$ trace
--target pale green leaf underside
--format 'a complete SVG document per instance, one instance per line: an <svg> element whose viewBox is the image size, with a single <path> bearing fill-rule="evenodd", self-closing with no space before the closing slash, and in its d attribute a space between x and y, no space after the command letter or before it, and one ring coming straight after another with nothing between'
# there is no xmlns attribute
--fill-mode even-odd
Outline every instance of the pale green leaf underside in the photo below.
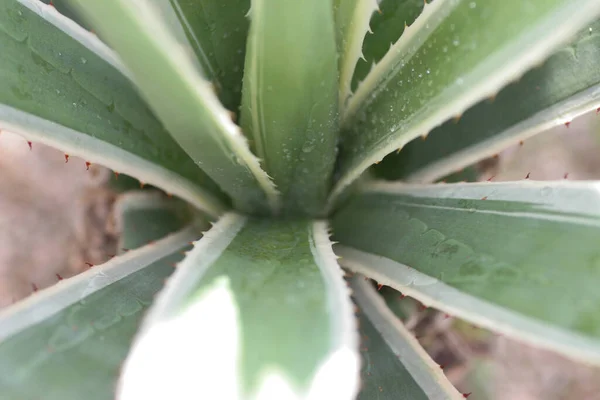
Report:
<svg viewBox="0 0 600 400"><path fill-rule="evenodd" d="M42 399L47 400L104 400L114 398L115 388L121 365L127 355L132 339L140 324L142 315L152 302L155 294L163 287L164 281L174 270L173 265L182 258L181 252L199 235L196 228L188 228L157 242L114 258L108 262L38 293L0 313L0 395L1 399L20 400ZM134 209L127 199L119 203L125 222L136 220L136 232L131 232L132 225L126 225L124 235L129 246L154 240L159 231L156 220L149 219L160 211L152 206L145 219L139 217L143 209ZM177 215L167 208L159 219L165 222L161 237L173 230ZM149 205L152 200L142 199L141 204ZM130 240L135 235L135 244Z"/></svg>
<svg viewBox="0 0 600 400"><path fill-rule="evenodd" d="M481 325L588 362L600 363L600 319L597 310L600 303L600 292L596 289L600 271L600 254L597 247L600 236L600 183L546 182L523 181L515 183L447 184L420 186L393 184L373 184L352 200L334 216L333 225L336 237L347 250L339 251L345 266L355 269L447 312Z"/></svg>
<svg viewBox="0 0 600 400"><path fill-rule="evenodd" d="M241 123L244 131L252 140L253 148L261 159L263 167L272 177L283 197L284 211L304 215L321 215L332 183L332 176L336 155L338 124L338 82L337 61L331 0L280 0L276 1L254 0L250 11L251 23L245 65Z"/></svg>
<svg viewBox="0 0 600 400"><path fill-rule="evenodd" d="M21 134L36 131L39 135L32 134L28 139L48 142L65 150L74 150L86 160L102 162L109 167L115 167L109 150L97 151L99 146L105 149L114 147L123 154L130 153L137 159L162 167L197 185L218 190L206 175L201 172L174 141L148 109L127 79L110 63L114 60L105 60L60 29L70 29L78 35L90 35L57 13L53 8L33 0L7 0L0 3L0 41L2 60L0 67L0 129L14 130ZM55 124L56 129L69 128L74 135L65 134L61 136L41 125L44 120ZM78 143L97 141L102 143L93 151L79 148ZM51 21L62 26L56 27Z"/></svg>
<svg viewBox="0 0 600 400"><path fill-rule="evenodd" d="M351 282L354 297L361 310L360 319L363 342L361 346L361 352L363 356L362 389L358 397L359 400L412 399L446 400L451 399L464 399L445 376L443 370L430 357L417 340L387 306L384 300L363 275L355 275Z"/></svg>
<svg viewBox="0 0 600 400"><path fill-rule="evenodd" d="M520 0L496 1L437 0L425 6L423 12L413 25L405 30L402 36L365 79L350 99L343 120L344 130L340 162L341 177L334 190L332 200L338 195L368 167L420 135L424 135L448 119L461 113L478 101L495 94L507 83L520 77L527 69L540 62L559 45L564 43L583 26L594 20L600 12L600 3L595 0L538 0L524 2Z"/></svg>
<svg viewBox="0 0 600 400"><path fill-rule="evenodd" d="M250 5L250 0L231 0L226 2L219 0L161 0L171 4L176 13L205 74L215 85L219 98L226 108L237 114L241 98L242 82L245 49L248 30L248 20L247 15Z"/></svg>
<svg viewBox="0 0 600 400"><path fill-rule="evenodd" d="M255 220L228 214L197 242L163 292L146 320L132 352L125 365L120 393L124 400L173 395L183 398L299 398L311 390L315 398L349 399L356 393L358 369L355 327L348 292L328 240L324 223L305 221L279 221Z"/></svg>
<svg viewBox="0 0 600 400"><path fill-rule="evenodd" d="M270 179L260 167L258 160L250 151L241 132L214 93L210 82L203 78L193 55L192 49L185 46L176 34L177 30L168 26L174 21L162 19L159 6L147 0L74 0L119 54L131 70L140 91L174 138L192 158L233 200L237 208L246 211L261 211L265 213L278 207L278 195Z"/></svg>
<svg viewBox="0 0 600 400"><path fill-rule="evenodd" d="M351 94L351 85L357 61L362 57L363 40L365 39L365 35L369 30L369 22L374 11L378 9L377 0L334 0L334 12L338 55L339 73L340 77L339 82L339 106L342 110L346 100Z"/></svg>
<svg viewBox="0 0 600 400"><path fill-rule="evenodd" d="M433 181L482 159L497 153L510 144L523 140L554 125L567 123L582 113L597 109L600 104L600 22L596 21L577 35L576 39L568 46L551 56L542 66L528 72L517 82L504 89L492 100L484 100L463 115L458 123L450 121L432 131L425 140L413 140L399 152L388 155L375 169L386 178L423 182Z"/></svg>

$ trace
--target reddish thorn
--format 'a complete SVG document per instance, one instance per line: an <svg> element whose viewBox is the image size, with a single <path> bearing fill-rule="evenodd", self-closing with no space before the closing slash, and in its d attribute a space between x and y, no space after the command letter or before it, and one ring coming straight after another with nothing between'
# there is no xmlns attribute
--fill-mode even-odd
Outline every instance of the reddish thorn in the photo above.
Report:
<svg viewBox="0 0 600 400"><path fill-rule="evenodd" d="M404 299L406 296L407 295L401 294L399 297L400 300Z"/></svg>
<svg viewBox="0 0 600 400"><path fill-rule="evenodd" d="M62 276L58 274L55 274L57 278L59 281L63 280Z"/></svg>
<svg viewBox="0 0 600 400"><path fill-rule="evenodd" d="M524 144L524 141L520 141L519 144L521 146L525 145Z"/></svg>
<svg viewBox="0 0 600 400"><path fill-rule="evenodd" d="M115 254L111 254L107 256L110 258L114 258L115 256Z"/></svg>
<svg viewBox="0 0 600 400"><path fill-rule="evenodd" d="M65 162L66 163L68 163L69 159L69 155L68 154L64 154Z"/></svg>
<svg viewBox="0 0 600 400"><path fill-rule="evenodd" d="M364 280L367 281L370 279L368 277L364 277Z"/></svg>
<svg viewBox="0 0 600 400"><path fill-rule="evenodd" d="M482 200L487 200L488 196L485 196L480 199Z"/></svg>
<svg viewBox="0 0 600 400"><path fill-rule="evenodd" d="M49 6L54 7L55 7L52 0L49 2Z"/></svg>
<svg viewBox="0 0 600 400"><path fill-rule="evenodd" d="M118 179L119 177L119 172L115 171L114 170L115 179Z"/></svg>
<svg viewBox="0 0 600 400"><path fill-rule="evenodd" d="M419 311L423 311L427 309L428 307L423 304L420 304L419 307Z"/></svg>
<svg viewBox="0 0 600 400"><path fill-rule="evenodd" d="M565 122L564 126L565 125L568 129L569 127L571 123L572 122Z"/></svg>
<svg viewBox="0 0 600 400"><path fill-rule="evenodd" d="M530 177L530 172L528 172L525 178L525 179L529 179Z"/></svg>
<svg viewBox="0 0 600 400"><path fill-rule="evenodd" d="M600 108L597 108L596 112L597 114L600 113Z"/></svg>
<svg viewBox="0 0 600 400"><path fill-rule="evenodd" d="M32 289L35 293L36 292L38 291L38 288L35 283L31 283Z"/></svg>
<svg viewBox="0 0 600 400"><path fill-rule="evenodd" d="M166 193L169 198L172 198L173 196L173 194L168 192Z"/></svg>
<svg viewBox="0 0 600 400"><path fill-rule="evenodd" d="M156 241L155 240L151 240L147 242L148 245L152 245L156 243Z"/></svg>
<svg viewBox="0 0 600 400"><path fill-rule="evenodd" d="M30 150L32 150L32 142L31 141L27 141L27 143L29 147Z"/></svg>
<svg viewBox="0 0 600 400"><path fill-rule="evenodd" d="M92 267L94 267L94 264L87 262L85 262L86 265L91 268Z"/></svg>
<svg viewBox="0 0 600 400"><path fill-rule="evenodd" d="M131 251L129 250L131 249L124 248L120 249L125 252Z"/></svg>
<svg viewBox="0 0 600 400"><path fill-rule="evenodd" d="M445 367L445 365L441 364L439 366L441 370L442 368L442 371Z"/></svg>
<svg viewBox="0 0 600 400"><path fill-rule="evenodd" d="M486 180L489 182L493 180L494 177L495 179L495 175L493 175Z"/></svg>
<svg viewBox="0 0 600 400"><path fill-rule="evenodd" d="M177 268L177 263L173 263L171 264L173 268Z"/></svg>
<svg viewBox="0 0 600 400"><path fill-rule="evenodd" d="M90 170L89 169L91 165L91 163L87 161L85 162L86 168L86 170Z"/></svg>
<svg viewBox="0 0 600 400"><path fill-rule="evenodd" d="M499 154L497 154L493 155L494 160L495 159L498 159L499 158Z"/></svg>
<svg viewBox="0 0 600 400"><path fill-rule="evenodd" d="M568 179L568 177L569 173L565 173L563 177L564 179Z"/></svg>
<svg viewBox="0 0 600 400"><path fill-rule="evenodd" d="M467 398L473 393L471 392L467 393L463 393L463 397L466 398Z"/></svg>
<svg viewBox="0 0 600 400"><path fill-rule="evenodd" d="M140 181L140 188L143 189L146 184L144 182Z"/></svg>
<svg viewBox="0 0 600 400"><path fill-rule="evenodd" d="M444 319L447 319L451 317L450 315L446 313L445 315L444 313Z"/></svg>
<svg viewBox="0 0 600 400"><path fill-rule="evenodd" d="M380 291L383 286L383 284L378 284L377 287L378 292L379 291L379 289Z"/></svg>

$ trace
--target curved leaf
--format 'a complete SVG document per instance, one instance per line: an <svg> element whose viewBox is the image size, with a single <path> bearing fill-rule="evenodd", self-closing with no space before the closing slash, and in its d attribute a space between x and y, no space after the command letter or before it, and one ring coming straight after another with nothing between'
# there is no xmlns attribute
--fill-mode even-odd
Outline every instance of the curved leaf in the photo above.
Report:
<svg viewBox="0 0 600 400"><path fill-rule="evenodd" d="M171 8L166 7L165 3L146 0L73 0L117 51L131 70L140 91L174 138L192 158L233 200L239 210L266 213L277 210L279 202L278 194L271 180L260 167L258 159L252 154L239 128L217 98L209 81L203 78L199 63L193 55L184 29Z"/></svg>
<svg viewBox="0 0 600 400"><path fill-rule="evenodd" d="M228 213L195 245L149 314L125 366L119 392L122 399L174 396L180 398L272 399L325 398L350 399L356 394L358 369L357 339L351 304L341 270L335 261L324 222L251 220Z"/></svg>
<svg viewBox="0 0 600 400"><path fill-rule="evenodd" d="M338 83L335 41L331 0L279 0L275 1L253 0L251 12L251 25L248 43L242 103L242 124L244 131L253 141L253 145L266 171L270 174L281 193L286 212L304 215L322 215L325 202L329 193L336 154L338 124L337 88Z"/></svg>
<svg viewBox="0 0 600 400"><path fill-rule="evenodd" d="M336 250L344 266L354 269L421 301L476 324L590 363L600 364L600 317L597 311L600 301L600 293L597 288L600 277L600 182L534 182L527 181L514 183L443 184L420 186L378 183L367 187L334 216L335 238L344 245Z"/></svg>
<svg viewBox="0 0 600 400"><path fill-rule="evenodd" d="M207 77L215 84L217 93L224 106L230 110L237 112L240 104L245 50L248 31L248 20L246 16L250 7L250 0L230 0L226 1L218 0L207 1L203 0L161 0L175 10L176 14Z"/></svg>
<svg viewBox="0 0 600 400"><path fill-rule="evenodd" d="M467 111L458 122L450 121L435 129L423 140L414 140L404 147L400 153L392 153L374 168L388 179L400 179L412 182L430 182L499 152L509 145L526 139L555 125L567 124L577 116L600 107L600 46L600 21L596 21L577 35L573 42L550 57L542 66L528 72L517 82L506 87L492 100L485 100Z"/></svg>
<svg viewBox="0 0 600 400"><path fill-rule="evenodd" d="M518 78L528 69L544 60L556 47L566 42L580 29L595 19L600 13L600 3L595 0L572 1L568 0L536 0L524 2L520 0L496 1L437 0L425 6L423 12L368 75L351 98L341 122L345 127L340 158L340 179L333 190L332 201L367 168L420 135L424 135L451 117L459 115L479 100L495 94L509 82Z"/></svg>
<svg viewBox="0 0 600 400"><path fill-rule="evenodd" d="M30 141L39 141L91 162L101 164L161 187L182 197L210 213L217 216L223 207L205 188L218 191L214 183L200 171L169 135L148 109L121 71L126 73L113 53L94 36L58 13L55 9L35 0L8 0L0 3L0 44L2 51L0 62L0 129L12 131L20 134Z"/></svg>
<svg viewBox="0 0 600 400"><path fill-rule="evenodd" d="M374 11L378 9L377 0L334 0L334 11L337 42L339 70L340 71L339 106L342 110L351 92L351 84L357 62L362 56L363 40L366 34L369 30L369 21Z"/></svg>
<svg viewBox="0 0 600 400"><path fill-rule="evenodd" d="M379 11L373 14L369 25L372 33L366 35L363 42L362 51L363 58L358 60L352 81L352 90L354 91L365 78L371 69L383 58L390 48L401 36L406 26L410 26L421 13L426 2L422 0L381 0L379 3Z"/></svg>
<svg viewBox="0 0 600 400"><path fill-rule="evenodd" d="M355 275L351 282L354 296L363 313L361 317L361 331L364 341L361 350L363 354L363 384L358 399L363 400L375 399L379 400L388 399L436 399L443 400L464 398L447 379L439 365L434 362L411 333L405 328L403 324L386 305L384 301L364 277Z"/></svg>
<svg viewBox="0 0 600 400"><path fill-rule="evenodd" d="M157 291L161 289L164 281L173 271L173 264L182 258L180 251L199 235L197 228L188 228L157 242L114 258L103 265L94 267L84 273L60 282L0 312L0 391L3 398L14 400L30 400L36 398L48 400L78 400L82 399L103 400L114 397L115 386L120 369L142 317ZM137 233L137 242L144 242L149 236L144 237L146 230L142 229ZM172 227L167 227L163 234L168 233Z"/></svg>

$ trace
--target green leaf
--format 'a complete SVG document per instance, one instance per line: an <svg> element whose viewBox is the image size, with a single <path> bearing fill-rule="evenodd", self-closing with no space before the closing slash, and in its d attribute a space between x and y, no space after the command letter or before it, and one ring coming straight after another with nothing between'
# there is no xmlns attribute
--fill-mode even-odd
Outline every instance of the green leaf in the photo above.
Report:
<svg viewBox="0 0 600 400"><path fill-rule="evenodd" d="M357 392L358 359L356 329L349 294L331 248L325 223L298 220L290 221L255 220L227 213L194 247L161 294L147 318L125 365L119 392L123 400L153 397L251 399L289 399L304 398L308 394L317 398L351 399Z"/></svg>
<svg viewBox="0 0 600 400"><path fill-rule="evenodd" d="M228 111L222 106L214 92L212 84L202 76L201 68L187 42L184 29L168 10L164 3L145 0L73 0L117 51L131 70L140 91L174 138L199 166L232 198L237 209L249 212L270 212L278 208L278 193L267 175L260 167L258 159L252 154L238 126L234 124Z"/></svg>
<svg viewBox="0 0 600 400"><path fill-rule="evenodd" d="M331 202L369 166L382 160L385 155L402 147L412 139L428 133L434 128L450 118L459 115L480 100L496 94L506 84L518 78L531 67L541 62L553 51L600 14L600 2L593 0L535 0L524 2L520 0L493 1L449 0L437 0L425 6L423 12L368 75L351 98L341 122L345 128L340 156L340 180L336 183Z"/></svg>
<svg viewBox="0 0 600 400"><path fill-rule="evenodd" d="M48 400L104 400L113 398L118 375L142 316L152 301L155 294L162 288L164 281L174 270L173 264L182 258L181 251L200 235L195 227L183 230L155 243L114 258L100 266L96 266L81 274L58 283L0 312L0 389L2 398L17 400L43 399ZM147 236L149 230L141 229L137 234L137 242L143 242L154 235ZM171 226L166 225L165 234L171 231ZM147 228L141 223L138 228Z"/></svg>
<svg viewBox="0 0 600 400"><path fill-rule="evenodd" d="M160 0L174 9L207 78L211 80L215 86L219 97L225 107L237 113L241 97L244 57L249 24L246 16L250 7L250 0L230 0L226 1L214 0Z"/></svg>
<svg viewBox="0 0 600 400"><path fill-rule="evenodd" d="M122 72L127 73L113 53L94 36L60 14L55 9L35 0L8 0L0 3L0 45L2 56L0 60L0 129L19 133L30 141L43 143L62 150L67 154L79 156L92 163L98 163L156 185L183 198L212 214L218 215L223 208L220 203L210 192L219 190L194 164L168 134L146 106Z"/></svg>
<svg viewBox="0 0 600 400"><path fill-rule="evenodd" d="M481 326L589 363L600 364L600 316L597 312L600 300L597 284L600 279L600 182L538 182L525 181L514 183L439 184L419 186L377 183L367 187L334 216L335 238L344 245L335 250L342 258L342 264L432 306Z"/></svg>
<svg viewBox="0 0 600 400"><path fill-rule="evenodd" d="M121 217L119 222L120 232L119 248L122 253L161 239L166 235L181 229L193 219L185 203L176 199L170 199L160 192L154 191L138 191L127 192L119 197L115 206L115 213Z"/></svg>
<svg viewBox="0 0 600 400"><path fill-rule="evenodd" d="M413 140L399 154L391 153L374 169L385 170L387 179L400 179L415 182L426 182L433 181L482 159L496 154L509 145L526 139L553 126L568 123L577 116L600 107L600 53L600 21L596 21L577 35L573 42L550 57L542 66L528 72L516 83L510 85L500 92L494 99L481 102L464 114L458 123L450 121L432 131L425 140Z"/></svg>
<svg viewBox="0 0 600 400"><path fill-rule="evenodd" d="M374 11L378 9L377 0L334 0L334 12L337 43L339 70L340 75L339 102L340 109L342 110L347 99L351 94L351 84L357 62L362 56L363 40L366 34L369 30L369 21Z"/></svg>
<svg viewBox="0 0 600 400"><path fill-rule="evenodd" d="M412 25L416 18L421 14L425 1L421 0L381 0L379 3L379 11L372 15L370 23L371 34L367 34L364 39L362 49L363 58L358 60L355 70L352 82L352 90L354 91L357 87L365 78L374 65L380 61L385 55L393 44L400 38L404 30L407 25Z"/></svg>
<svg viewBox="0 0 600 400"><path fill-rule="evenodd" d="M329 192L336 153L338 124L338 84L336 50L331 0L281 0L275 1L253 0L251 11L251 24L245 66L242 105L242 126L245 132L253 141L253 147L282 194L287 212L304 215L321 215Z"/></svg>
<svg viewBox="0 0 600 400"><path fill-rule="evenodd" d="M421 346L417 340L386 305L382 297L377 293L364 276L355 276L352 280L352 289L357 302L361 309L360 321L362 341L361 350L363 357L362 380L362 389L358 397L359 400L410 399L465 399L447 379L439 365L435 363Z"/></svg>

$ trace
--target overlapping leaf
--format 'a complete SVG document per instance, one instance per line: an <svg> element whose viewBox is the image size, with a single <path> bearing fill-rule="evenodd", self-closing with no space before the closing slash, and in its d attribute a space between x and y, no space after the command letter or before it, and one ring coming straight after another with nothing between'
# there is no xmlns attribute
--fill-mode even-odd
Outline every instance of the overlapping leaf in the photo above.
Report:
<svg viewBox="0 0 600 400"><path fill-rule="evenodd" d="M242 105L242 124L244 131L253 141L253 147L262 161L262 165L272 177L282 195L286 212L303 215L321 215L332 183L332 176L336 155L338 124L338 79L334 25L331 0L279 0L275 2L263 0L254 0L252 4L251 23L244 77L244 89Z"/></svg>
<svg viewBox="0 0 600 400"><path fill-rule="evenodd" d="M414 140L404 147L401 152L388 155L375 169L386 178L423 182L433 181L482 159L496 154L508 145L525 139L558 124L567 124L578 115L600 107L600 56L600 22L596 21L579 33L573 42L550 57L543 65L528 72L519 81L508 86L492 99L484 100L468 111L457 121L450 121L435 129L423 140Z"/></svg>
<svg viewBox="0 0 600 400"><path fill-rule="evenodd" d="M146 244L159 234L161 237L182 226L170 202L145 194L133 194L118 202L118 209L126 223L123 234L124 244L130 246L132 250L100 266L96 266L77 276L66 280L0 312L0 395L1 399L26 400L37 398L49 400L79 400L83 398L94 400L113 398L120 367L128 351L143 314L168 276L174 271L173 264L182 258L181 252L199 235L196 228L185 229L153 244ZM160 219L148 219L157 214L164 214ZM144 243L145 247L133 250L133 246ZM144 219L144 210L151 211Z"/></svg>
<svg viewBox="0 0 600 400"><path fill-rule="evenodd" d="M2 61L0 65L0 128L21 134L31 141L45 143L62 150L71 155L77 155L93 163L97 162L161 187L181 196L212 214L218 214L221 206L202 186L214 191L217 187L195 165L174 141L146 106L122 72L125 72L113 53L92 35L56 12L54 8L35 0L8 0L0 3L0 41Z"/></svg>
<svg viewBox="0 0 600 400"><path fill-rule="evenodd" d="M367 168L420 135L425 135L445 121L460 114L481 99L494 95L509 82L518 78L532 66L543 61L556 47L566 42L582 27L593 21L600 12L600 3L594 0L575 2L568 0L502 1L436 0L430 4L426 4L422 13L367 76L350 99L342 120L345 131L340 158L340 178L334 189L332 201Z"/></svg>
<svg viewBox="0 0 600 400"><path fill-rule="evenodd" d="M252 399L280 398L293 399L304 397L350 399L356 393L358 368L356 336L351 305L341 271L335 260L324 224L320 222L251 220L229 213L212 228L187 256L148 316L124 369L120 392L123 400L153 397Z"/></svg>
<svg viewBox="0 0 600 400"><path fill-rule="evenodd" d="M232 199L237 208L245 211L266 214L277 211L279 204L278 194L272 182L260 166L258 160L251 152L240 130L214 93L212 84L203 73L201 63L194 57L193 48L182 24L184 20L178 19L175 8L164 1L154 2L147 0L73 0L84 14L116 50L130 69L140 91L174 138L190 156Z"/></svg>
<svg viewBox="0 0 600 400"><path fill-rule="evenodd" d="M533 182L525 181L518 183L443 184L424 186L393 184L373 184L336 214L333 221L335 237L344 246L336 249L344 266L352 268L423 302L474 323L590 363L600 363L600 320L596 311L600 301L600 295L597 289L600 257L597 244L600 239L600 182Z"/></svg>

